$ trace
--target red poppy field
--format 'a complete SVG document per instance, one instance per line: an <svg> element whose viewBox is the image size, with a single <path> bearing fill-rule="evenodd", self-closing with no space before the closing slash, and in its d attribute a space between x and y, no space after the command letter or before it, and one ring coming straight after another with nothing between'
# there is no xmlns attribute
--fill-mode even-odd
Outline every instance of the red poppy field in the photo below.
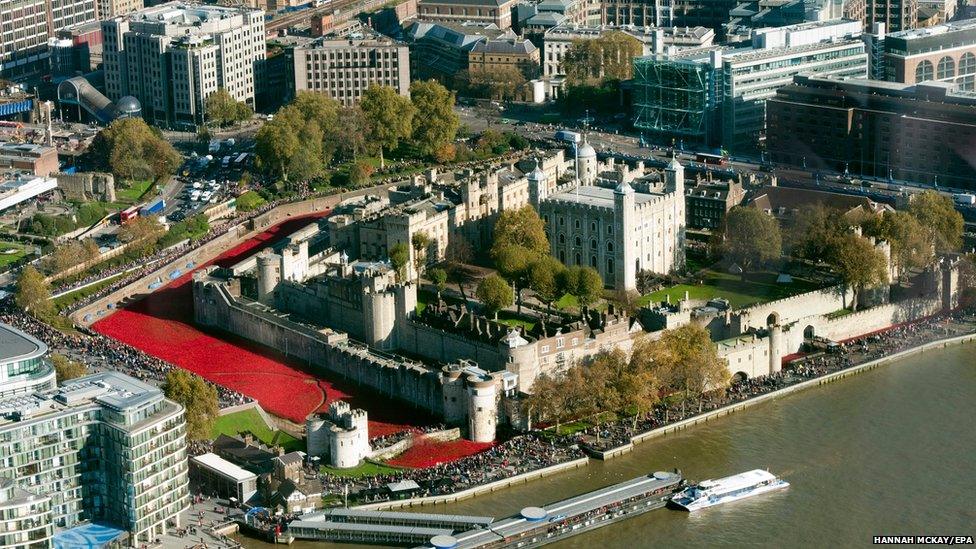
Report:
<svg viewBox="0 0 976 549"><path fill-rule="evenodd" d="M211 381L256 399L266 411L300 424L312 412L323 410L334 400L346 400L354 407L366 409L369 413L371 437L396 432L429 421L384 398L372 398L360 391L316 377L303 369L302 365L274 350L227 334L216 335L202 331L193 324L191 273L187 273L144 299L133 303L94 324L93 329L171 363L191 371ZM264 247L311 223L320 215L288 220L224 253L209 264L230 266L254 254Z"/></svg>
<svg viewBox="0 0 976 549"><path fill-rule="evenodd" d="M418 437L410 449L386 462L396 467L419 468L433 467L441 463L447 463L482 452L494 446L494 443L478 443L463 439L443 442L439 441L434 441L424 437Z"/></svg>

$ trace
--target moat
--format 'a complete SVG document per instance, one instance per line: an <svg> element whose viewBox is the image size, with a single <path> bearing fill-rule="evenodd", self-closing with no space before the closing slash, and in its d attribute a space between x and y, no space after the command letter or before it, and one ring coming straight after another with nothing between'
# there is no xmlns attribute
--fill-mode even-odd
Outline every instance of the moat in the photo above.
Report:
<svg viewBox="0 0 976 549"><path fill-rule="evenodd" d="M652 471L680 467L687 478L700 479L723 476L759 467L768 468L792 484L788 490L693 514L661 510L553 545L566 548L603 547L639 547L654 543L678 543L685 546L868 546L873 535L898 534L975 535L976 514L970 498L976 486L976 442L970 421L976 416L976 362L976 345L970 344L917 355L845 380L791 395L668 437L638 445L634 452L619 458L454 504L417 509L431 512L507 516L523 507L560 499ZM271 547L253 540L241 539L247 548ZM298 542L296 547L308 549L314 545Z"/></svg>

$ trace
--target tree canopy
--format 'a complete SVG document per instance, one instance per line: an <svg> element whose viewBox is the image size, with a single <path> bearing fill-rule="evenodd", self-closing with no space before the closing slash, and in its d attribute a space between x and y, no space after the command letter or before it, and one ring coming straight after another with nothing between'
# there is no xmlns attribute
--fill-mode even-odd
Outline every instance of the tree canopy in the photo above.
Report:
<svg viewBox="0 0 976 549"><path fill-rule="evenodd" d="M757 208L737 206L731 209L726 216L723 236L722 251L726 259L739 265L743 270L743 274L757 265L761 265L779 258L782 252L782 239L779 224L774 218Z"/></svg>
<svg viewBox="0 0 976 549"><path fill-rule="evenodd" d="M892 257L902 271L924 267L930 263L934 257L935 241L935 233L921 225L917 218L905 211L893 211L866 221L863 226L865 234L882 239L890 243L892 250Z"/></svg>
<svg viewBox="0 0 976 549"><path fill-rule="evenodd" d="M83 363L76 361L72 361L62 354L51 354L51 361L56 373L56 379L59 384L69 380L84 376L87 372L87 368Z"/></svg>
<svg viewBox="0 0 976 549"><path fill-rule="evenodd" d="M964 221L962 216L955 208L951 198L933 190L927 190L912 197L908 212L917 219L922 227L932 231L934 243L937 251L941 252L957 250L961 246Z"/></svg>
<svg viewBox="0 0 976 549"><path fill-rule="evenodd" d="M92 154L97 163L121 179L132 181L141 180L159 180L172 175L181 163L180 155L161 135L158 131L150 128L142 118L123 118L117 120L97 134L90 148Z"/></svg>
<svg viewBox="0 0 976 549"><path fill-rule="evenodd" d="M27 265L22 270L18 279L15 297L15 302L22 310L42 319L48 318L54 314L54 305L51 300L50 288L43 275L31 265Z"/></svg>
<svg viewBox="0 0 976 549"><path fill-rule="evenodd" d="M304 181L321 177L327 164L331 161L335 143L342 140L331 133L327 136L326 131L333 132L338 129L338 102L323 94L302 91L298 93L294 101L280 109L272 120L264 124L255 137L256 144L255 149L258 161L263 168L286 180Z"/></svg>
<svg viewBox="0 0 976 549"><path fill-rule="evenodd" d="M411 82L410 88L410 99L415 109L412 125L412 137L421 153L433 157L437 151L454 141L460 124L458 115L454 110L455 99L454 94L439 83L433 80Z"/></svg>
<svg viewBox="0 0 976 549"><path fill-rule="evenodd" d="M852 309L856 310L859 292L864 289L874 287L888 282L888 272L887 263L884 253L879 250L866 238L853 234L849 234L838 240L831 258L831 265L834 271L839 275L845 286L854 290L855 294L852 305Z"/></svg>
<svg viewBox="0 0 976 549"><path fill-rule="evenodd" d="M383 150L393 150L398 146L401 140L409 138L413 132L412 124L416 109L409 99L398 94L396 90L388 86L371 85L362 95L359 105L369 125L368 129L370 141L377 144L380 153L382 165Z"/></svg>
<svg viewBox="0 0 976 549"><path fill-rule="evenodd" d="M224 88L217 88L219 89L206 98L206 112L207 122L215 124L218 126L226 126L248 120L253 114L253 110L244 102L238 101Z"/></svg>
<svg viewBox="0 0 976 549"><path fill-rule="evenodd" d="M512 289L504 279L496 274L491 274L483 279L479 284L476 290L476 295L484 307L487 314L492 315L497 319L497 313L501 310L512 305L513 302Z"/></svg>
<svg viewBox="0 0 976 549"><path fill-rule="evenodd" d="M581 312L585 308L599 300L603 292L604 282L600 274L594 268L587 266L572 266L562 272L562 288L569 294L575 297L580 307Z"/></svg>
<svg viewBox="0 0 976 549"><path fill-rule="evenodd" d="M391 265L396 273L398 282L406 281L407 269L410 259L410 249L406 243L398 242L391 247L389 251L389 258Z"/></svg>
<svg viewBox="0 0 976 549"><path fill-rule="evenodd" d="M190 440L201 440L210 439L214 423L219 414L219 406L217 389L200 377L180 368L175 368L166 373L162 389L166 397L178 403L184 407L187 427L187 435Z"/></svg>
<svg viewBox="0 0 976 549"><path fill-rule="evenodd" d="M613 80L622 81L632 78L633 70L633 59L643 54L643 45L635 37L620 31L610 31L601 35L597 38L574 40L564 57L564 69L569 85L594 84L603 80Z"/></svg>
<svg viewBox="0 0 976 549"><path fill-rule="evenodd" d="M494 227L494 238L492 248L493 255L507 246L515 245L539 255L548 254L550 249L548 240L545 233L545 225L534 208L528 205L515 210L506 210L501 213Z"/></svg>

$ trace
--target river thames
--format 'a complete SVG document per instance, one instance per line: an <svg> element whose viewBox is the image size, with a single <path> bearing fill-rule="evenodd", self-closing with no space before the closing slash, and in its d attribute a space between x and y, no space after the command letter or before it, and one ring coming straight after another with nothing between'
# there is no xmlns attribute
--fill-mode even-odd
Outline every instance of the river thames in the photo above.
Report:
<svg viewBox="0 0 976 549"><path fill-rule="evenodd" d="M637 548L660 544L684 546L843 547L869 545L874 535L976 535L976 344L923 353L835 383L796 393L672 435L638 445L632 453L608 462L593 461L589 466L454 504L416 508L420 511L505 517L525 506L544 504L654 471L680 468L687 478L699 480L724 476L756 468L766 468L792 483L789 489L691 514L662 509L548 546L563 548ZM299 548L354 546L299 542ZM242 540L249 547L271 547L264 543Z"/></svg>

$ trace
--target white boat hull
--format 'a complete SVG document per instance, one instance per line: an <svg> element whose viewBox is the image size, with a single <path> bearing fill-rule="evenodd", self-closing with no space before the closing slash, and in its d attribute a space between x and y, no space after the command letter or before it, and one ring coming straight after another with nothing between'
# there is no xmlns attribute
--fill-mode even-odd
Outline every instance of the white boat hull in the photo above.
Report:
<svg viewBox="0 0 976 549"><path fill-rule="evenodd" d="M682 503L676 498L672 499L672 502L681 509L687 511L691 512L721 504L736 501L765 493L787 488L789 483L782 480L778 480L769 484L756 487L746 492L715 497L703 497L690 502Z"/></svg>

